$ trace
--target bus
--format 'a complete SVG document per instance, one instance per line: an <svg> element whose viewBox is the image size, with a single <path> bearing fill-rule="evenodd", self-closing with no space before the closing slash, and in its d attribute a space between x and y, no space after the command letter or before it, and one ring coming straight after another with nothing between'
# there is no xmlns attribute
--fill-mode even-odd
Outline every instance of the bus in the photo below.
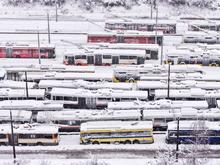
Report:
<svg viewBox="0 0 220 165"><path fill-rule="evenodd" d="M155 19L117 19L110 19L105 21L105 28L111 30L130 30L149 31L153 31L158 30L156 31L161 31L165 34L175 34L176 32L176 26L177 22L175 20L163 19L158 19L158 20L157 24Z"/></svg>
<svg viewBox="0 0 220 165"><path fill-rule="evenodd" d="M87 50L96 49L113 49L130 50L144 50L145 52L146 60L157 60L159 57L159 48L160 48L158 44L136 44L118 43L89 43L91 44L82 45L83 48Z"/></svg>
<svg viewBox="0 0 220 165"><path fill-rule="evenodd" d="M11 125L9 124L1 124L0 127L0 145L11 145L13 144L12 137L14 140L14 144L17 145L58 145L59 143L59 136L58 127L55 125L44 125L36 123L30 124L26 124L14 124L13 127L14 134L12 136L11 129Z"/></svg>
<svg viewBox="0 0 220 165"><path fill-rule="evenodd" d="M24 89L15 89L5 88L1 88L0 91L0 101L5 100L25 100L29 99L34 100L44 100L45 98L45 90L43 89L28 89L28 92ZM26 94L28 93L28 95Z"/></svg>
<svg viewBox="0 0 220 165"><path fill-rule="evenodd" d="M90 122L82 123L80 127L80 144L95 144L106 143L121 144L119 143L126 144L154 143L153 132L153 126L152 121L97 121L93 122Z"/></svg>
<svg viewBox="0 0 220 165"><path fill-rule="evenodd" d="M118 32L114 31L108 32L105 31L101 32L91 32L87 34L87 42L90 43L119 43L138 44L155 44L162 45L163 41L163 32L160 31L156 32L155 31L149 32L134 31L130 31ZM154 42L156 42L155 38L157 38L157 43Z"/></svg>
<svg viewBox="0 0 220 165"><path fill-rule="evenodd" d="M117 120L124 120L122 121L132 120L137 121L141 119L141 114L139 110L122 111L118 110L94 110L82 109L74 110L70 109L72 110L54 111L44 111L38 112L37 117L37 122L42 123L49 123L51 122L58 125L59 127L59 132L79 132L80 130L80 124L85 122L92 121L96 121Z"/></svg>
<svg viewBox="0 0 220 165"><path fill-rule="evenodd" d="M176 100L206 100L210 108L212 108L216 107L217 103L217 99L219 99L220 97L220 92L217 88L217 90L206 90L199 88L192 88L188 89L170 89L169 94L169 99ZM167 90L163 89L157 89L159 90L155 90L154 97L155 100L160 99L164 99L168 97L167 94L168 93Z"/></svg>
<svg viewBox="0 0 220 165"><path fill-rule="evenodd" d="M39 54L38 45L36 44L10 44L6 43L8 44L1 44L0 47L0 58L39 58ZM55 46L51 44L41 44L40 47L40 57L43 58L55 58Z"/></svg>
<svg viewBox="0 0 220 165"><path fill-rule="evenodd" d="M67 65L92 65L101 65L108 66L118 64L131 64L135 65L144 64L146 59L145 52L144 50L140 50L114 49L97 49L99 50L94 50L87 52L76 53L74 52L65 54L63 63Z"/></svg>
<svg viewBox="0 0 220 165"><path fill-rule="evenodd" d="M106 108L108 103L108 102L113 101L115 102L124 101L141 100L146 101L148 100L148 92L146 91L135 91L119 90L105 89L91 90L79 88L78 89L64 88L53 88L50 92L50 99L59 103L59 102L63 104L64 104L64 108L75 108L82 109L86 108L90 109L94 109L98 108L99 109Z"/></svg>
<svg viewBox="0 0 220 165"><path fill-rule="evenodd" d="M208 108L208 104L207 101L203 100L195 100L197 101L191 100L175 100L159 99L161 100L147 101L137 101L123 102L125 101L117 102L108 102L107 108L110 110L127 110L146 109L156 109L154 110L164 109L183 108L189 108L202 109L206 109Z"/></svg>
<svg viewBox="0 0 220 165"><path fill-rule="evenodd" d="M178 140L179 143L188 144L220 144L220 131L219 122L210 121L202 120L198 120L190 121L187 120L183 121L179 121L179 139L177 139L177 127L177 121L170 122L168 123L168 127L166 135L166 142L169 144L177 143L177 140Z"/></svg>
<svg viewBox="0 0 220 165"><path fill-rule="evenodd" d="M38 88L41 89L46 89L46 91L51 91L51 89L56 87L59 88L75 88L73 89L79 88L83 88L93 90L101 89L108 88L106 89L123 90L131 90L133 89L133 85L132 83L128 83L120 82L119 83L109 82L103 81L91 82L83 80L40 80L39 85L38 83Z"/></svg>
<svg viewBox="0 0 220 165"><path fill-rule="evenodd" d="M26 89L26 82L21 81L5 80L0 80L0 88L4 88L19 89ZM33 82L28 82L27 84L27 88L32 89L36 88L37 86L37 84Z"/></svg>

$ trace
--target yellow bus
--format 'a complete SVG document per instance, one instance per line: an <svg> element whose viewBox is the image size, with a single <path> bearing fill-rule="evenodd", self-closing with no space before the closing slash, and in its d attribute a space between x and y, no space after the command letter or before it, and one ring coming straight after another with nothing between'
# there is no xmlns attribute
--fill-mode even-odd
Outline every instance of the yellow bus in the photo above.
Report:
<svg viewBox="0 0 220 165"><path fill-rule="evenodd" d="M80 144L95 144L106 143L121 144L119 143L126 144L143 144L152 143L154 142L153 133L153 126L152 121L95 121L91 122L81 123L80 134Z"/></svg>

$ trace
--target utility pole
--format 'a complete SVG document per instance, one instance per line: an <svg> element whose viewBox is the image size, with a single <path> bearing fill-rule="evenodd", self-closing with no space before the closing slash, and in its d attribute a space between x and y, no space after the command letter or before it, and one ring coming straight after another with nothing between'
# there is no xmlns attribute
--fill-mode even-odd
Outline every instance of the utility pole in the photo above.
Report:
<svg viewBox="0 0 220 165"><path fill-rule="evenodd" d="M40 42L39 33L39 29L37 33L38 43L38 53L39 65L41 65L41 59L40 46Z"/></svg>
<svg viewBox="0 0 220 165"><path fill-rule="evenodd" d="M176 144L176 162L178 162L179 154L179 116L177 119L177 131Z"/></svg>
<svg viewBox="0 0 220 165"><path fill-rule="evenodd" d="M13 156L15 162L16 160L16 155L15 146L14 135L13 124L12 117L12 113L10 109L10 116L11 130L11 138L13 149Z"/></svg>
<svg viewBox="0 0 220 165"><path fill-rule="evenodd" d="M161 48L161 58L160 63L162 66L163 62L163 44L164 36L162 37Z"/></svg>
<svg viewBox="0 0 220 165"><path fill-rule="evenodd" d="M167 99L171 98L170 97L170 64L168 64L168 79L167 84L168 82L168 87L167 90L168 88L167 93Z"/></svg>
<svg viewBox="0 0 220 165"><path fill-rule="evenodd" d="M155 18L156 19L155 21L156 21L155 29L156 31L155 31L155 44L157 44L158 8L157 4L156 4L156 18ZM156 2L155 2L156 3Z"/></svg>
<svg viewBox="0 0 220 165"><path fill-rule="evenodd" d="M50 19L49 21L50 17L49 19L49 13L47 13L47 18L48 32L48 42L50 45Z"/></svg>
<svg viewBox="0 0 220 165"><path fill-rule="evenodd" d="M152 20L153 12L153 4L152 0L150 2L151 7L150 5L151 8L150 9L150 17Z"/></svg>
<svg viewBox="0 0 220 165"><path fill-rule="evenodd" d="M25 71L25 75L26 87L26 95L27 99L29 99L28 88L27 75L27 71Z"/></svg>
<svg viewBox="0 0 220 165"><path fill-rule="evenodd" d="M58 10L57 12L58 8L58 5L57 0L56 1L56 6L55 4L56 10L56 22L58 22Z"/></svg>

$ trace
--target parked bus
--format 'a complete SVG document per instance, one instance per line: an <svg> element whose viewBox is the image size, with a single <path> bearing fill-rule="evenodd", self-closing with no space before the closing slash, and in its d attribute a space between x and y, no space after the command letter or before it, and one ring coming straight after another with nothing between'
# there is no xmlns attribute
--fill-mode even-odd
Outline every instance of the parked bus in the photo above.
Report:
<svg viewBox="0 0 220 165"><path fill-rule="evenodd" d="M136 65L140 64L144 64L145 60L146 60L145 51L143 50L139 50L111 49L97 49L99 50L94 50L87 52L76 53L74 52L65 54L63 63L67 65L103 65L107 66L117 64L136 64Z"/></svg>
<svg viewBox="0 0 220 165"><path fill-rule="evenodd" d="M119 111L115 110L114 111L110 110L88 110L84 109L74 110L70 109L72 110L54 111L46 111L38 112L37 117L37 122L43 123L47 123L52 122L58 125L59 127L59 131L62 132L79 132L80 130L80 124L85 122L92 121L96 121L117 120L121 120L125 121L130 120L137 120L137 121L141 119L141 114L139 110L122 111L118 110Z"/></svg>
<svg viewBox="0 0 220 165"><path fill-rule="evenodd" d="M59 88L75 88L73 89L79 88L83 88L93 90L102 89L107 88L105 89L123 90L132 90L133 88L133 84L131 83L123 83L125 82L118 83L102 81L92 82L81 80L40 80L39 85L38 83L38 88L42 89L46 89L46 91L50 91L51 89L56 87Z"/></svg>
<svg viewBox="0 0 220 165"><path fill-rule="evenodd" d="M64 108L76 108L81 109L85 108L94 109L99 108L103 108L107 107L107 103L111 101L117 102L121 101L142 100L148 100L148 92L146 91L134 91L118 90L106 89L90 90L84 89L58 88L53 88L50 92L50 99L56 101L56 102L64 104Z"/></svg>
<svg viewBox="0 0 220 165"><path fill-rule="evenodd" d="M157 37L157 42L156 44L161 45L162 45L163 39L163 33L159 31L156 33L155 31L151 32L130 31L120 32L116 32L110 31L112 32L94 32L87 34L87 42L90 43L104 43L102 42L111 43L120 43L139 44L155 44L155 37L156 39Z"/></svg>
<svg viewBox="0 0 220 165"><path fill-rule="evenodd" d="M0 88L4 88L19 89L26 89L26 82L21 81L5 80L0 80ZM36 88L37 86L37 84L33 82L28 82L27 84L27 88L32 89Z"/></svg>
<svg viewBox="0 0 220 165"><path fill-rule="evenodd" d="M39 54L38 45L36 44L1 44L0 47L0 58L39 58ZM50 45L46 44L41 44L40 47L40 57L43 58L55 58L55 46L51 44Z"/></svg>
<svg viewBox="0 0 220 165"><path fill-rule="evenodd" d="M11 134L11 126L8 124L1 124L0 127L0 145L12 145L12 138L14 138L14 144L17 145L58 145L59 143L58 127L55 125L51 125L31 124L26 124L18 125L14 124L13 127L14 135Z"/></svg>
<svg viewBox="0 0 220 165"><path fill-rule="evenodd" d="M177 139L177 121L169 122L166 136L166 142L169 143L177 143L177 140L178 140L179 143L190 144L220 144L220 131L219 122L215 122L202 120L196 120L192 121L180 121L179 124L179 138Z"/></svg>
<svg viewBox="0 0 220 165"><path fill-rule="evenodd" d="M151 121L97 121L95 122L89 122L83 123L81 124L80 137L80 144L93 144L108 143L112 143L116 144L120 143L127 144L151 143L155 142L154 141L153 134L153 125Z"/></svg>
<svg viewBox="0 0 220 165"><path fill-rule="evenodd" d="M15 89L5 88L1 88L0 91L0 98L1 102L3 100L24 100L28 99L37 100L44 100L45 96L45 90L41 89L29 89L28 91L28 95L27 92L25 89Z"/></svg>
<svg viewBox="0 0 220 165"><path fill-rule="evenodd" d="M136 44L118 43L89 43L91 44L82 45L83 48L87 50L94 49L113 49L130 50L144 50L145 52L146 60L157 60L159 58L159 54L160 48L158 44Z"/></svg>
<svg viewBox="0 0 220 165"><path fill-rule="evenodd" d="M157 24L155 19L128 19L130 20L122 19L110 19L105 21L105 28L111 30L130 30L149 31L154 31L156 30L161 31L166 34L175 34L176 32L176 26L177 22L174 20L168 20L158 19L158 20Z"/></svg>

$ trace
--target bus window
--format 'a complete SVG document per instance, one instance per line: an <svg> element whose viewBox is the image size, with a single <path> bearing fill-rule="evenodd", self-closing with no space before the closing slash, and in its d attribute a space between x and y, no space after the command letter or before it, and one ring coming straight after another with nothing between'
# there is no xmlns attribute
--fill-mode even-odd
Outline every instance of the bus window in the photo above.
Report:
<svg viewBox="0 0 220 165"><path fill-rule="evenodd" d="M111 55L103 55L103 59L111 59Z"/></svg>
<svg viewBox="0 0 220 165"><path fill-rule="evenodd" d="M81 55L77 55L76 54L75 59L81 59L82 58Z"/></svg>
<svg viewBox="0 0 220 165"><path fill-rule="evenodd" d="M137 59L137 56L130 56L127 58L132 59Z"/></svg>
<svg viewBox="0 0 220 165"><path fill-rule="evenodd" d="M128 59L128 56L120 56L120 59Z"/></svg>

